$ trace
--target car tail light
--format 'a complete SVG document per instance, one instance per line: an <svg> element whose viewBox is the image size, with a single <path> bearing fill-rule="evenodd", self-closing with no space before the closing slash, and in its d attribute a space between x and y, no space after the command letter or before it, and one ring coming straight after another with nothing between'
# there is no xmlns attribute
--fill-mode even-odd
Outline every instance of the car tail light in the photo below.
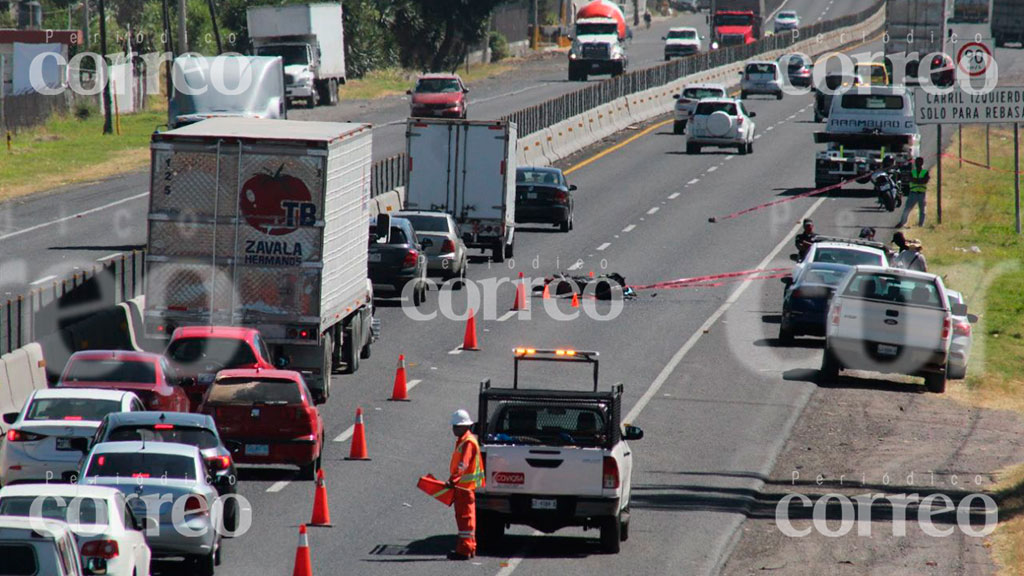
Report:
<svg viewBox="0 0 1024 576"><path fill-rule="evenodd" d="M737 126L742 126L744 120L742 116L738 116L737 119Z"/></svg>
<svg viewBox="0 0 1024 576"><path fill-rule="evenodd" d="M186 514L195 513L206 513L208 510L207 504L205 498L199 495L192 494L188 496L185 503L184 511Z"/></svg>
<svg viewBox="0 0 1024 576"><path fill-rule="evenodd" d="M837 304L832 308L831 324L834 326L838 326L840 322L841 312L841 304Z"/></svg>
<svg viewBox="0 0 1024 576"><path fill-rule="evenodd" d="M952 328L952 320L950 317L946 317L943 322L942 337L941 335L942 340L949 339Z"/></svg>
<svg viewBox="0 0 1024 576"><path fill-rule="evenodd" d="M155 430L173 430L174 426L170 424L157 424L153 426Z"/></svg>
<svg viewBox="0 0 1024 576"><path fill-rule="evenodd" d="M403 267L408 267L415 266L418 258L418 252L414 250L409 250L406 254L403 261Z"/></svg>
<svg viewBox="0 0 1024 576"><path fill-rule="evenodd" d="M613 457L605 456L603 460L603 489L616 489L620 487L619 471L617 463Z"/></svg>
<svg viewBox="0 0 1024 576"><path fill-rule="evenodd" d="M972 329L970 323L965 321L961 321L954 324L953 329L955 335L962 336L971 336Z"/></svg>
<svg viewBox="0 0 1024 576"><path fill-rule="evenodd" d="M117 541L111 540L97 540L84 543L81 549L81 556L96 557L106 559L110 559L118 557L119 553L119 547Z"/></svg>
<svg viewBox="0 0 1024 576"><path fill-rule="evenodd" d="M568 196L567 192L559 190L554 195L555 200L560 201L558 202L563 202L567 201L568 197Z"/></svg>
<svg viewBox="0 0 1024 576"><path fill-rule="evenodd" d="M441 249L441 253L455 252L455 243L450 239L446 239L443 243Z"/></svg>
<svg viewBox="0 0 1024 576"><path fill-rule="evenodd" d="M229 456L215 456L206 459L209 468L215 471L227 470L230 466L231 460Z"/></svg>
<svg viewBox="0 0 1024 576"><path fill-rule="evenodd" d="M7 441L12 442L26 442L37 441L46 437L43 435L36 434L13 429L7 431Z"/></svg>

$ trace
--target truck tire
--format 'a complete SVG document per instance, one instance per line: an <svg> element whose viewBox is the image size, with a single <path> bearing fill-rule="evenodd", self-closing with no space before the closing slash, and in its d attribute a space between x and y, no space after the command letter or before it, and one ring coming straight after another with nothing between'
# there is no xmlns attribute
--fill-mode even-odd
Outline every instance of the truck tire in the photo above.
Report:
<svg viewBox="0 0 1024 576"><path fill-rule="evenodd" d="M746 155L747 153L747 147L746 143L744 143L737 146L737 153L740 155Z"/></svg>
<svg viewBox="0 0 1024 576"><path fill-rule="evenodd" d="M939 373L925 374L925 382L927 390L932 393L943 394L946 388L947 376L945 372Z"/></svg>
<svg viewBox="0 0 1024 576"><path fill-rule="evenodd" d="M326 333L323 337L323 359L321 377L322 375L321 391L317 394L325 402L329 399L330 395L332 361L333 351L333 339L330 333Z"/></svg>
<svg viewBox="0 0 1024 576"><path fill-rule="evenodd" d="M360 352L360 357L363 359L369 359L372 354L371 346L371 342L368 341L362 348Z"/></svg>
<svg viewBox="0 0 1024 576"><path fill-rule="evenodd" d="M831 384L836 382L839 378L840 366L838 361L830 351L826 348L823 353L819 377L822 384Z"/></svg>
<svg viewBox="0 0 1024 576"><path fill-rule="evenodd" d="M787 327L784 320L780 324L778 339L780 342L788 344L793 342L795 334L791 328Z"/></svg>
<svg viewBox="0 0 1024 576"><path fill-rule="evenodd" d="M514 239L513 241L504 245L504 254L505 258L514 258Z"/></svg>
<svg viewBox="0 0 1024 576"><path fill-rule="evenodd" d="M947 379L956 380L963 380L966 376L966 367L956 367L952 365L947 363L946 371Z"/></svg>
<svg viewBox="0 0 1024 576"><path fill-rule="evenodd" d="M624 513L620 513L620 541L624 542L628 541L629 535L630 516L628 508L622 512Z"/></svg>
<svg viewBox="0 0 1024 576"><path fill-rule="evenodd" d="M310 96L306 100L306 108L311 109L315 108L319 103L319 89L314 86Z"/></svg>
<svg viewBox="0 0 1024 576"><path fill-rule="evenodd" d="M504 261L505 255L505 251L504 244L502 240L497 240L493 246L492 251L492 261L496 263L500 263Z"/></svg>
<svg viewBox="0 0 1024 576"><path fill-rule="evenodd" d="M673 133L679 135L685 133L686 121L675 121L673 124Z"/></svg>
<svg viewBox="0 0 1024 576"><path fill-rule="evenodd" d="M328 106L334 106L338 105L340 100L339 92L339 87L337 79L332 78L328 82L329 97L328 102Z"/></svg>
<svg viewBox="0 0 1024 576"><path fill-rule="evenodd" d="M355 373L359 367L360 352L357 344L360 340L361 335L359 329L359 323L358 319L353 319L345 329L344 339L342 347L344 359L345 367L344 373L349 374Z"/></svg>
<svg viewBox="0 0 1024 576"><path fill-rule="evenodd" d="M616 554L620 552L621 546L621 530L622 526L619 514L602 520L600 526L600 544L603 552L610 554Z"/></svg>
<svg viewBox="0 0 1024 576"><path fill-rule="evenodd" d="M693 155L700 154L701 148L700 146L689 142L686 145L686 153L689 155Z"/></svg>
<svg viewBox="0 0 1024 576"><path fill-rule="evenodd" d="M505 524L501 517L492 512L480 511L477 517L477 525L476 534L479 546L483 549L493 549L499 544L504 535Z"/></svg>

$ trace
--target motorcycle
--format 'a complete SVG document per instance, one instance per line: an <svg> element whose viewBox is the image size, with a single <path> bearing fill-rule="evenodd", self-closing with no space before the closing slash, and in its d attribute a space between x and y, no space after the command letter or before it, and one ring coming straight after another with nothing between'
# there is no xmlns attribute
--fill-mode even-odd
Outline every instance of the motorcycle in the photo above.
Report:
<svg viewBox="0 0 1024 576"><path fill-rule="evenodd" d="M874 186L878 201L879 206L889 212L893 212L898 207L902 205L902 188L901 179L898 174L894 174L894 170L889 169L876 172L872 177L872 182Z"/></svg>

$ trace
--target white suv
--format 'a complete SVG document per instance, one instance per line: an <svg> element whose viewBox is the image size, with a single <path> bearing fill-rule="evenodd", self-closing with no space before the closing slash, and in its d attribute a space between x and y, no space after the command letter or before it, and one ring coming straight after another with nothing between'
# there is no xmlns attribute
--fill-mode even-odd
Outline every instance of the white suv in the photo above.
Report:
<svg viewBox="0 0 1024 576"><path fill-rule="evenodd" d="M783 97L783 77L777 62L771 61L753 61L746 64L744 71L740 73L742 77L741 86L741 99L746 99L748 95L773 95L780 101Z"/></svg>
<svg viewBox="0 0 1024 576"><path fill-rule="evenodd" d="M756 114L746 110L742 101L736 99L720 98L710 98L699 101L693 114L686 144L687 154L699 154L703 146L728 147L735 147L741 155L753 152L755 125L751 119Z"/></svg>
<svg viewBox="0 0 1024 576"><path fill-rule="evenodd" d="M700 83L685 86L681 94L673 96L676 101L674 111L673 134L682 134L699 101L706 98L726 98L728 95L725 87L720 84Z"/></svg>

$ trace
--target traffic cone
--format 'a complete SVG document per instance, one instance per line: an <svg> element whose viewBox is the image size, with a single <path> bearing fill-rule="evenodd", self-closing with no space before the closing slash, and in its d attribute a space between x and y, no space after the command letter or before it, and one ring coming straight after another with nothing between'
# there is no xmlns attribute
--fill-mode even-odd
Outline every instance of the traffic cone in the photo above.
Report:
<svg viewBox="0 0 1024 576"><path fill-rule="evenodd" d="M516 298L512 310L514 311L525 310L527 306L525 282L522 271L519 274L519 282L516 288Z"/></svg>
<svg viewBox="0 0 1024 576"><path fill-rule="evenodd" d="M363 418L363 412L361 408L357 408L355 419L354 428L351 444L350 454L345 460L370 460L368 455L364 425Z"/></svg>
<svg viewBox="0 0 1024 576"><path fill-rule="evenodd" d="M550 293L549 284L545 284L542 294L542 299L550 299L551 297Z"/></svg>
<svg viewBox="0 0 1024 576"><path fill-rule="evenodd" d="M571 305L572 308L577 308L580 306L578 294L574 292L573 295Z"/></svg>
<svg viewBox="0 0 1024 576"><path fill-rule="evenodd" d="M396 372L391 400L392 401L409 401L407 390L407 381L404 355L400 355Z"/></svg>
<svg viewBox="0 0 1024 576"><path fill-rule="evenodd" d="M470 308L464 336L464 342L461 349L471 351L479 351L476 329L475 312Z"/></svg>
<svg viewBox="0 0 1024 576"><path fill-rule="evenodd" d="M310 551L308 543L307 529L305 525L300 525L299 532L298 544L295 557L295 562L293 572L293 576L312 576L312 571Z"/></svg>
<svg viewBox="0 0 1024 576"><path fill-rule="evenodd" d="M594 278L594 271L592 270L589 271L589 276L590 278Z"/></svg>
<svg viewBox="0 0 1024 576"><path fill-rule="evenodd" d="M332 527L330 516L328 500L323 469L319 469L317 473L314 503L312 515L309 526Z"/></svg>

